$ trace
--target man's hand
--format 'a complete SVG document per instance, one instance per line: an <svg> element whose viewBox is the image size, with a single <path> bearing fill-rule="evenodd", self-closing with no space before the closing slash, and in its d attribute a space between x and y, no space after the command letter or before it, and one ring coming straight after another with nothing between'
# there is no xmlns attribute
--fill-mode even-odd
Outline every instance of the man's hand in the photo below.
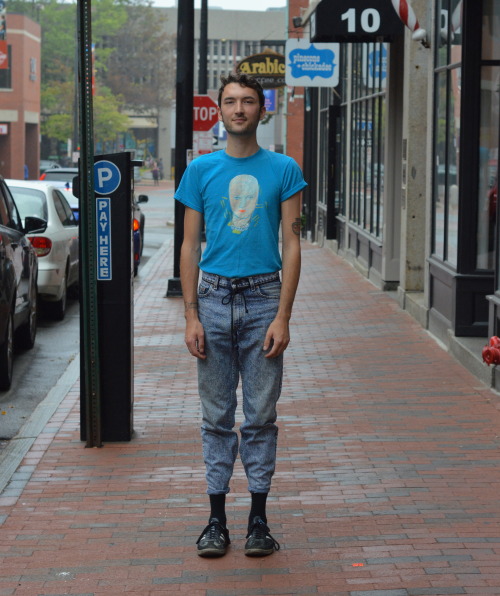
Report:
<svg viewBox="0 0 500 596"><path fill-rule="evenodd" d="M204 330L200 320L192 318L194 319L186 321L185 342L187 347L192 356L201 359L205 359L206 355L204 349Z"/></svg>
<svg viewBox="0 0 500 596"><path fill-rule="evenodd" d="M269 327L264 341L263 350L269 352L264 356L267 358L274 358L282 354L288 346L290 341L289 328L288 320L281 318L276 318Z"/></svg>

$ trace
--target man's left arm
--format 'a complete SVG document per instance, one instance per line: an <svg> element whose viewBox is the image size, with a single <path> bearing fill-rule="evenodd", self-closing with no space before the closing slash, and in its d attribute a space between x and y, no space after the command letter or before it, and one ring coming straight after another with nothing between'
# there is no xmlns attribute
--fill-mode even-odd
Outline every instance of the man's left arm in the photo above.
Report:
<svg viewBox="0 0 500 596"><path fill-rule="evenodd" d="M268 351L266 358L277 357L285 351L290 341L289 326L289 321L291 317L293 304L300 276L301 260L300 235L301 226L300 207L300 192L281 203L282 217L282 285L278 313L268 329L263 347L264 351Z"/></svg>

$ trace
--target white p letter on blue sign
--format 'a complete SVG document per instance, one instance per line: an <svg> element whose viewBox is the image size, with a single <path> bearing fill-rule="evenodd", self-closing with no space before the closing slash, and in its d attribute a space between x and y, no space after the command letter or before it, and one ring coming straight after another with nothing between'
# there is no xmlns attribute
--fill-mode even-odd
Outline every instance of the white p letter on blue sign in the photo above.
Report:
<svg viewBox="0 0 500 596"><path fill-rule="evenodd" d="M119 187L121 180L121 174L119 168L112 162L105 160L100 160L94 164L94 189L97 194L106 195L112 194Z"/></svg>

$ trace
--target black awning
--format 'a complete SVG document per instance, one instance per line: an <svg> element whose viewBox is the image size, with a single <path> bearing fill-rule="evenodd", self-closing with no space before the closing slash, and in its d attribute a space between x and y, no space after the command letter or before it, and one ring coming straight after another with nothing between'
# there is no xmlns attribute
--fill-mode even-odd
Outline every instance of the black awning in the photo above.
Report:
<svg viewBox="0 0 500 596"><path fill-rule="evenodd" d="M404 34L404 26L394 8L391 0L321 0L309 17L311 42L377 42L384 41L389 42Z"/></svg>

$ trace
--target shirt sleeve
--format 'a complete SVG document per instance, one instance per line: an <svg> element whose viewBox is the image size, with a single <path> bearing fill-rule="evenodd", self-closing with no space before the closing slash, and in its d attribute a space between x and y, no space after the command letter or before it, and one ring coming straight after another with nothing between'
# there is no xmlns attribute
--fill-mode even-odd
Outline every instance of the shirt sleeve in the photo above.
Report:
<svg viewBox="0 0 500 596"><path fill-rule="evenodd" d="M201 213L204 213L203 202L198 182L198 175L196 167L194 165L196 161L192 161L186 169L182 177L179 185L174 195L174 198L187 207L191 208Z"/></svg>
<svg viewBox="0 0 500 596"><path fill-rule="evenodd" d="M307 186L300 168L296 162L291 158L285 169L284 173L281 197L281 201L287 200Z"/></svg>

